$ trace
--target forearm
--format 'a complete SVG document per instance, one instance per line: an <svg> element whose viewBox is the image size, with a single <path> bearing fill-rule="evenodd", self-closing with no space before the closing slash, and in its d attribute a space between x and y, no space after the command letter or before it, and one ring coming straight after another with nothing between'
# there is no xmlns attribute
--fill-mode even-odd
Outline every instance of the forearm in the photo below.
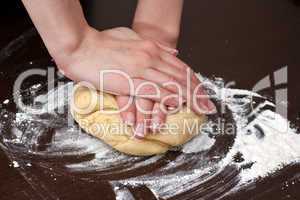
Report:
<svg viewBox="0 0 300 200"><path fill-rule="evenodd" d="M145 36L159 41L172 47L176 47L178 36L179 38L182 10L183 4L183 0L139 0L134 20L133 25L133 29Z"/></svg>
<svg viewBox="0 0 300 200"><path fill-rule="evenodd" d="M85 19L83 13L79 0L22 0L33 22L41 36L49 52L54 58L63 56L77 47L80 43L86 28L88 27Z"/></svg>

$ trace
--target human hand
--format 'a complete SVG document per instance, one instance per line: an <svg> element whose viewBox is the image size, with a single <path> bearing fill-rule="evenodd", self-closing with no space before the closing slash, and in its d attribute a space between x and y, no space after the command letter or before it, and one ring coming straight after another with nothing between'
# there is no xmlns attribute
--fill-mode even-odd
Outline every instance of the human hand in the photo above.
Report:
<svg viewBox="0 0 300 200"><path fill-rule="evenodd" d="M163 102L164 106L176 107L180 106L182 101L191 101L192 96L187 94L187 90L193 91L200 82L186 64L171 54L172 53L155 42L144 39L130 29L126 28L116 28L100 32L89 27L74 50L63 56L58 55L54 57L55 61L66 76L76 81L86 81L93 84L96 88L112 94L124 96L137 96L135 103L139 102L150 111L153 107L158 109L160 104L154 105L148 102ZM129 86L128 81L124 76L114 73L104 74L101 84L99 72L106 70L117 70L126 73L133 82L134 88L141 86L146 83L152 83L140 88L138 92L133 92ZM214 108L213 104L207 99L198 99L197 103L201 110L195 108L194 103L192 105L198 113L211 112ZM136 112L136 125L140 124L141 119L146 119L151 118L151 114L144 114L138 111ZM125 121L134 122L133 115L120 113ZM172 82L180 87L181 92L173 85L163 85L168 82ZM191 75L191 87L188 89L186 83ZM200 88L197 94L205 95L205 92ZM160 94L159 96L149 95L150 94L157 94L157 89ZM120 104L128 97L124 97ZM143 128L135 128L140 131ZM129 111L134 111L130 107ZM189 77L189 72L192 72Z"/></svg>
<svg viewBox="0 0 300 200"><path fill-rule="evenodd" d="M60 69L70 78L76 81L87 81L91 83L98 89L102 89L106 92L118 95L128 95L145 97L158 102L171 95L178 94L177 87L162 84L171 82L180 86L183 91L186 91L187 72L188 66L175 57L164 51L153 42L140 38L133 30L126 28L116 28L100 32L93 29L88 29L81 41L77 46L77 48L68 55L54 57ZM142 84L147 84L134 93L131 89L127 79L122 75L114 73L106 73L100 85L100 80L99 72L103 72L106 70L117 70L126 73L133 82L134 88L136 88ZM169 106L178 106L180 98L168 98L164 103ZM157 94L157 91L161 92L159 97L149 96L149 94ZM197 83L193 78L192 82L195 86ZM146 83L150 83L156 86L156 88ZM181 95L184 97L185 92Z"/></svg>
<svg viewBox="0 0 300 200"><path fill-rule="evenodd" d="M165 123L167 113L166 111L166 107L158 102L153 101L148 99L140 98L132 102L130 106L125 110L121 112L121 117L123 118L124 122L130 125L135 126L135 136L139 138L144 137L147 132L151 129L153 133L157 132L161 126ZM167 53L174 56L177 56L179 50L172 48L172 44L168 44L167 42L161 43L160 41L156 41L151 38L146 34L145 36L145 32L142 28L143 32L139 35L145 39L153 41L153 42ZM120 108L124 107L129 101L129 96L117 96L117 102ZM137 29L137 33L140 33L141 29ZM213 104L213 106L212 110L215 109Z"/></svg>
<svg viewBox="0 0 300 200"><path fill-rule="evenodd" d="M140 37L141 33L138 34L127 28L117 28L104 31L101 32L91 28L86 21L79 1L75 0L47 0L41 5L38 0L22 0L33 22L44 42L50 54L54 59L60 69L68 77L76 81L86 81L103 91L119 95L127 95L136 96L138 100L142 97L157 102L162 102L162 105L171 106L175 107L181 104L182 96L186 102L190 102L193 95L188 94L187 91L193 91L195 87L199 82L192 73L191 88L187 87L187 81L191 78L188 76L189 67L180 60L166 52L161 46L156 43ZM150 34L156 40L169 41L175 44L172 39L170 40L165 38L177 36L179 32L180 16L182 1L175 1L171 0L163 2L149 0L151 1L139 1L139 7L133 23L159 25L164 28L164 32L176 34ZM213 104L206 98L197 98L195 103L190 106L197 112L208 112ZM129 86L128 80L119 74L112 73L107 74L100 80L100 73L107 70L118 70L124 72L132 80L136 90ZM166 85L167 82L176 83L179 89L173 85ZM147 83L143 88L137 91L137 86L141 86ZM197 94L206 94L201 88ZM165 16L166 10L173 15ZM152 9L159 11L153 15ZM148 95L161 93L158 96ZM147 30L143 27L139 26L141 30ZM153 31L153 25L149 27ZM200 109L195 105L199 105Z"/></svg>

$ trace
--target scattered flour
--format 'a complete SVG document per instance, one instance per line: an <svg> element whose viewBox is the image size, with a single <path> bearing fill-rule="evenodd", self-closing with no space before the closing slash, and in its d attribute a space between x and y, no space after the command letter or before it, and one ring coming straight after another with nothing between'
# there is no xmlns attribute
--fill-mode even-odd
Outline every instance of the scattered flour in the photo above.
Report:
<svg viewBox="0 0 300 200"><path fill-rule="evenodd" d="M8 104L10 102L9 99L7 99L3 101L3 104Z"/></svg>
<svg viewBox="0 0 300 200"><path fill-rule="evenodd" d="M16 161L12 161L12 165L15 169L16 168L20 167L19 163Z"/></svg>
<svg viewBox="0 0 300 200"><path fill-rule="evenodd" d="M211 81L206 79L201 79L210 83L209 87L215 94L216 100L228 108L232 115L236 129L234 141L229 151L222 159L215 162L211 162L192 154L202 152L210 149L216 143L216 139L212 137L207 133L201 134L182 147L182 153L176 159L171 161L156 171L152 173L122 180L115 180L110 182L116 194L117 199L135 199L126 187L128 185L145 185L158 197L163 198L167 198L183 192L191 187L195 187L204 182L216 176L220 173L229 165L235 165L238 169L248 164L252 164L248 169L242 169L238 175L239 179L238 187L244 186L253 181L259 177L264 177L280 169L285 166L293 163L300 162L300 135L291 127L289 121L278 114L270 110L274 104L257 94L250 91L237 89L223 88ZM56 127L54 137L52 144L43 154L48 155L83 155L92 153L96 155L91 160L65 165L70 171L97 171L114 169L113 166L125 166L123 170L134 170L157 162L163 156L156 156L146 159L127 156L114 151L106 145L72 127L63 126L65 127ZM26 120L33 121L38 119L32 118L36 114L41 114L50 113L52 117L69 111L63 110L59 113L59 109L68 105L70 95L72 91L73 83L67 83L58 87L44 95L35 97L34 102L43 106L31 113L32 109L29 106L26 112L22 111L16 113L15 123L19 124ZM15 137L9 141L5 138L4 142L17 143L22 143L22 132L14 126L11 130ZM185 171L179 170L174 172L174 169L180 168L183 164L187 164L191 167ZM254 109L253 104L253 97L260 99L261 101ZM238 153L242 159L240 162L235 162L234 158ZM13 167L20 167L17 161L12 162ZM223 157L217 155L213 158ZM26 166L32 166L29 162Z"/></svg>

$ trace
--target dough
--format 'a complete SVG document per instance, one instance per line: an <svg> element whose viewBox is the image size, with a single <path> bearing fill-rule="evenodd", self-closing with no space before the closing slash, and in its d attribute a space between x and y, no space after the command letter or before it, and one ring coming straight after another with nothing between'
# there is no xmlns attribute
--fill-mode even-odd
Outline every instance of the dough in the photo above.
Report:
<svg viewBox="0 0 300 200"><path fill-rule="evenodd" d="M142 156L146 156L165 153L167 151L171 148L184 144L200 132L200 126L206 119L205 115L198 116L186 107L185 107L180 111L174 114L169 114L167 117L165 128L158 133L150 133L143 139L137 139L133 137L133 128L123 123L119 113L104 113L108 111L118 111L118 106L114 96L112 95L88 89L87 87L80 85L76 85L74 88L71 106L71 111L72 115L82 129L94 136L100 139L118 151L131 155ZM100 110L100 102L103 102L103 109Z"/></svg>

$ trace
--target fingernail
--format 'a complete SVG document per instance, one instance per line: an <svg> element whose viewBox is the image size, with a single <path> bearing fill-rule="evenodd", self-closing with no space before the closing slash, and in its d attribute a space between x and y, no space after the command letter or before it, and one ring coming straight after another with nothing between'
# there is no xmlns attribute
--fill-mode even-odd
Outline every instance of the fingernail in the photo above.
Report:
<svg viewBox="0 0 300 200"><path fill-rule="evenodd" d="M169 106L168 109L170 111L172 111L176 109L176 107Z"/></svg>
<svg viewBox="0 0 300 200"><path fill-rule="evenodd" d="M202 100L198 100L198 104L200 107L202 113L205 114L212 114L216 113L216 108L212 101L211 102L208 98L207 100L201 99Z"/></svg>
<svg viewBox="0 0 300 200"><path fill-rule="evenodd" d="M135 123L135 116L132 112L128 112L125 117L125 123L128 125L133 126Z"/></svg>
<svg viewBox="0 0 300 200"><path fill-rule="evenodd" d="M209 110L211 113L215 113L217 110L215 104L210 100L207 101L207 106Z"/></svg>
<svg viewBox="0 0 300 200"><path fill-rule="evenodd" d="M139 139L141 139L145 137L145 135L144 124L142 123L138 124L137 125L134 133L134 137L135 137Z"/></svg>
<svg viewBox="0 0 300 200"><path fill-rule="evenodd" d="M179 51L176 49L172 49L171 51L171 55L172 53L175 57L176 56L179 54Z"/></svg>
<svg viewBox="0 0 300 200"><path fill-rule="evenodd" d="M179 97L171 97L173 98L169 98L169 99L165 101L166 105L172 107L178 107L180 103L179 100L178 102Z"/></svg>
<svg viewBox="0 0 300 200"><path fill-rule="evenodd" d="M168 113L170 114L174 114L178 112L182 109L183 106L180 106L176 107L167 107Z"/></svg>
<svg viewBox="0 0 300 200"><path fill-rule="evenodd" d="M198 98L198 103L201 108L202 108L206 115L207 114L212 114L216 113L216 108L214 104L209 98L207 92L204 90L201 89L197 91L197 95L201 95Z"/></svg>

